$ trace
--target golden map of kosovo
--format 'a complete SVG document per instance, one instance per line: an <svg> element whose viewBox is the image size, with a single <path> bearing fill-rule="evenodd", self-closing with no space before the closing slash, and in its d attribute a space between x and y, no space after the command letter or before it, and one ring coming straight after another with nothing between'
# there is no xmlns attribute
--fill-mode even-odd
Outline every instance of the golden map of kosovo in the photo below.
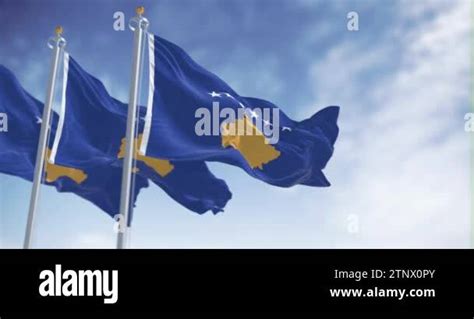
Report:
<svg viewBox="0 0 474 319"><path fill-rule="evenodd" d="M162 177L164 177L170 173L175 167L167 160L144 156L139 154L138 149L141 143L142 139L142 133L135 140L135 151L134 158L139 161L141 161L151 168ZM125 150L125 143L126 139L124 138L121 142L120 150L118 154L118 159L124 158ZM135 173L139 171L135 166L134 171Z"/></svg>
<svg viewBox="0 0 474 319"><path fill-rule="evenodd" d="M45 162L46 180L47 182L52 183L62 177L67 177L71 179L79 185L87 179L87 175L81 170L53 164L46 160ZM47 160L50 157L51 150L47 148L46 155Z"/></svg>
<svg viewBox="0 0 474 319"><path fill-rule="evenodd" d="M263 165L266 164L279 157L281 153L272 146L266 142L266 138L250 120L246 117L230 123L224 123L222 126L222 147L232 147L240 152L247 162L252 168L256 168L263 169Z"/></svg>

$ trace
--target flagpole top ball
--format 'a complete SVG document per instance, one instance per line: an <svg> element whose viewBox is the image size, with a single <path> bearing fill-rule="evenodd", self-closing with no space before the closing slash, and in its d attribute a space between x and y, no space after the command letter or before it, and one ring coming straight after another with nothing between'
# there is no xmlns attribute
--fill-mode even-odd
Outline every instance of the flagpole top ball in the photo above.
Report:
<svg viewBox="0 0 474 319"><path fill-rule="evenodd" d="M55 33L57 36L61 36L63 33L63 27L61 26L57 26L55 29Z"/></svg>
<svg viewBox="0 0 474 319"><path fill-rule="evenodd" d="M136 8L136 11L137 15L141 16L142 15L144 14L145 10L146 9L142 6L140 6Z"/></svg>

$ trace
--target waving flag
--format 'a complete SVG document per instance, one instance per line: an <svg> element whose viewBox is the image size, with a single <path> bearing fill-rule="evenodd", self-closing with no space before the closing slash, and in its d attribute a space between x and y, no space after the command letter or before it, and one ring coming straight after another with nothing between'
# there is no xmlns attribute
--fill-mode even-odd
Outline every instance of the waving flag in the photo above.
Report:
<svg viewBox="0 0 474 319"><path fill-rule="evenodd" d="M290 119L276 106L265 100L240 96L222 80L196 63L185 51L176 45L157 36L149 35L150 61L150 88L145 127L140 152L148 156L165 158L176 161L185 160L195 160L218 161L238 166L254 177L273 185L287 187L297 184L313 186L330 186L322 171L333 154L334 146L338 133L337 122L339 107L328 107L318 112L309 119L299 122Z"/></svg>
<svg viewBox="0 0 474 319"><path fill-rule="evenodd" d="M13 74L7 69L0 65L0 113L6 114L8 122L8 130L0 133L0 173L20 177L32 182L43 109L43 104L34 98L23 89ZM73 193L91 202L113 217L119 213L121 169L108 165L98 164L85 166L80 169L72 166L64 166L45 163L45 184L53 186L60 192L68 192ZM134 196L135 201L141 189L148 186L146 178L137 178ZM56 132L58 115L54 113L51 125L52 137ZM50 144L47 152L50 154L51 150Z"/></svg>
<svg viewBox="0 0 474 319"><path fill-rule="evenodd" d="M127 105L111 97L101 82L83 70L77 62L66 54L65 58L66 82L66 103L64 104L51 158L57 164L79 167L86 167L95 163L103 163L120 167L125 152L124 143L127 115ZM136 152L135 157L136 166L135 171L138 175L148 178L163 189L169 195L178 202L189 209L200 214L210 210L216 213L223 210L226 204L231 199L231 194L225 182L216 178L202 161L182 162L171 162L161 157L153 157L143 156ZM142 135L138 134L135 141L136 145L141 144ZM143 129L144 122L141 118L139 125L139 132ZM140 118L145 115L142 108Z"/></svg>

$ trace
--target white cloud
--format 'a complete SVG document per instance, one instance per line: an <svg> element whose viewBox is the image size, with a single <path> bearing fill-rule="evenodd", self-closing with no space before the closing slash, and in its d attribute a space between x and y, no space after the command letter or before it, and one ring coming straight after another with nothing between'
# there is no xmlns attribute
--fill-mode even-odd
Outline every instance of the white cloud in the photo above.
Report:
<svg viewBox="0 0 474 319"><path fill-rule="evenodd" d="M115 240L115 234L111 231L108 233L87 233L79 234L75 240L71 241L70 248L77 248L98 249L105 249L114 248Z"/></svg>
<svg viewBox="0 0 474 319"><path fill-rule="evenodd" d="M342 222L349 213L359 215L361 232L357 238L348 236L336 245L356 247L466 247L469 243L469 137L463 131L462 113L469 110L469 14L470 10L468 1L446 2L435 1L430 8L433 18L420 19L423 14L402 4L400 8L400 26L415 15L420 23L399 33L396 26L388 38L396 42L400 55L392 64L393 71L380 74L376 82L371 81L363 82L365 72L381 72L388 70L384 53L389 43L362 48L346 42L332 50L323 60L315 64L312 75L318 95L317 104L322 105L336 102L342 104L341 121L341 134L333 160L330 164L329 175L340 174L333 181L332 204L331 213L335 221ZM345 168L352 170L350 174L339 173Z"/></svg>
<svg viewBox="0 0 474 319"><path fill-rule="evenodd" d="M452 0L435 0L423 1L403 0L399 0L399 5L402 10L400 11L400 15L405 18L410 19L419 19L429 14L435 14L449 8L452 4ZM467 4L468 1L469 0L464 0ZM461 2L462 0L456 0Z"/></svg>

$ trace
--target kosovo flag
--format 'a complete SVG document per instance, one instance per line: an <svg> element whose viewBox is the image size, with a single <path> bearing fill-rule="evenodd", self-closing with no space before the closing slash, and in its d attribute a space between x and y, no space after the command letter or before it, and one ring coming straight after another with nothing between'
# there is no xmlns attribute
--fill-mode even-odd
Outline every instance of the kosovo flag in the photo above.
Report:
<svg viewBox="0 0 474 319"><path fill-rule="evenodd" d="M102 83L82 69L78 63L66 54L64 66L68 69L67 73L66 99L65 108L61 118L60 130L56 136L55 146L51 160L58 164L77 167L87 167L95 163L101 163L121 167L125 151L125 136L128 106L110 96ZM225 182L216 178L202 161L182 162L171 162L166 159L140 155L137 150L135 157L135 166L134 170L138 175L149 179L159 186L172 198L187 208L200 214L210 210L214 213L221 212L232 196ZM143 129L145 111L142 107L139 116L138 133ZM136 151L141 143L142 135L140 132L135 139Z"/></svg>
<svg viewBox="0 0 474 319"><path fill-rule="evenodd" d="M149 156L167 158L174 161L187 160L202 160L223 162L240 167L253 177L276 186L287 187L299 184L314 186L329 186L330 184L322 172L333 153L338 131L337 122L339 107L334 106L325 108L306 120L300 122L290 119L276 106L265 100L240 96L222 80L196 63L185 51L176 45L157 36L149 35L150 61L150 94L144 134L140 152Z"/></svg>
<svg viewBox="0 0 474 319"><path fill-rule="evenodd" d="M0 172L32 181L35 163L43 110L43 104L33 97L23 89L13 74L0 64L0 113L6 114L8 126L6 132L0 132ZM120 168L102 164L85 166L81 169L71 166L61 166L45 162L45 184L55 186L58 191L73 193L93 203L112 217L119 214L120 190L122 172ZM148 186L148 181L144 178L137 178L134 196L135 201L141 189ZM51 137L57 131L58 115L52 112ZM51 145L49 144L47 158L51 152Z"/></svg>

